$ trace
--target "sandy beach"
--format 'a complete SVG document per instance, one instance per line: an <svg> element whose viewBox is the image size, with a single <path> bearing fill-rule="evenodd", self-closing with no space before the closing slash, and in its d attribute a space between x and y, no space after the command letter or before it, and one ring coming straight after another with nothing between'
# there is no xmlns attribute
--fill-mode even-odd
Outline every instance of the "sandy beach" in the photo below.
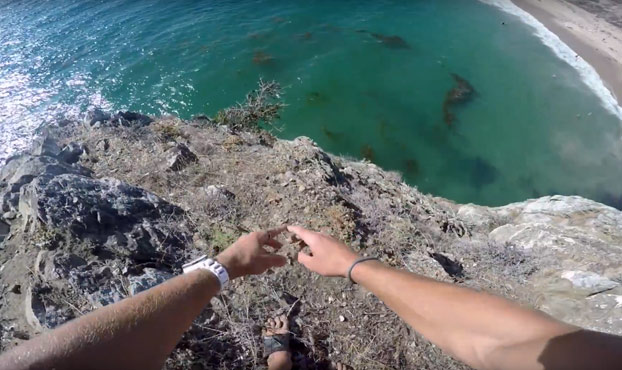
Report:
<svg viewBox="0 0 622 370"><path fill-rule="evenodd" d="M606 0L588 2L580 0L511 0L518 6L532 15L554 33L588 63L593 66L611 92L616 96L618 103L622 105L622 29L610 23L622 24L622 6ZM606 16L609 21L605 20Z"/></svg>

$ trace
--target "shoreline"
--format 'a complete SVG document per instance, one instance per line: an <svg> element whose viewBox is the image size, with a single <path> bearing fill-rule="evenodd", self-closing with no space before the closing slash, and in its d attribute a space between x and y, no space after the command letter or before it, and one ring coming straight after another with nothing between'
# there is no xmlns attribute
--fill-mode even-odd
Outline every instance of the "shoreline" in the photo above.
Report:
<svg viewBox="0 0 622 370"><path fill-rule="evenodd" d="M617 101L618 105L622 107L622 28L613 25L603 19L597 14L589 12L564 0L511 0L515 5L535 18L564 42L586 62L593 67L602 80L604 85L612 94Z"/></svg>

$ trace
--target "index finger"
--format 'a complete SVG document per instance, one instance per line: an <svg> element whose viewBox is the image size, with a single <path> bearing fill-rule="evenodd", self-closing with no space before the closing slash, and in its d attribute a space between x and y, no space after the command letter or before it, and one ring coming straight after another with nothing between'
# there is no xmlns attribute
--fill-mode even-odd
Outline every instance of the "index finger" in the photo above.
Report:
<svg viewBox="0 0 622 370"><path fill-rule="evenodd" d="M258 239L261 244L266 244L270 240L274 238L287 230L287 226L284 225L267 231L261 231Z"/></svg>
<svg viewBox="0 0 622 370"><path fill-rule="evenodd" d="M298 237L303 240L306 244L310 244L312 238L314 238L316 234L315 232L311 231L299 226L287 226L287 230L293 233Z"/></svg>

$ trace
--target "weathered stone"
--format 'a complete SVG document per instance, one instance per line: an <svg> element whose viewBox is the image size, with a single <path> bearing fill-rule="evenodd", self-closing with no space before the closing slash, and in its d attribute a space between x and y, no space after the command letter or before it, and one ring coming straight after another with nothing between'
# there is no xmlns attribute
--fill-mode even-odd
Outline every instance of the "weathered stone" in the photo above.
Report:
<svg viewBox="0 0 622 370"><path fill-rule="evenodd" d="M210 185L205 188L205 191L208 201L214 202L218 202L220 201L225 202L230 200L235 199L235 194L227 190L224 186L220 185Z"/></svg>
<svg viewBox="0 0 622 370"><path fill-rule="evenodd" d="M622 305L614 305L616 291L621 290L619 281L622 277L622 212L608 206L577 196L550 196L496 208L490 208L471 205L460 206L457 215L474 228L475 237L485 239L479 232L499 245L513 245L537 256L537 272L529 278L533 295L541 297L538 302L539 308L560 319L593 329L622 334ZM595 306L593 302L600 302L613 310L607 311ZM601 319L606 311L607 320Z"/></svg>
<svg viewBox="0 0 622 370"><path fill-rule="evenodd" d="M80 240L92 240L97 247L92 253L111 253L123 256L129 256L137 261L169 262L178 261L180 254L189 238L182 232L170 226L184 213L180 208L170 204L153 194L115 179L101 179L97 180L77 175L68 174L53 177L47 175L39 176L22 190L19 206L23 218L34 227L38 224L42 224L49 228L68 231Z"/></svg>
<svg viewBox="0 0 622 370"><path fill-rule="evenodd" d="M75 121L74 121L70 119L61 119L56 122L56 123L58 127L66 127L75 124Z"/></svg>
<svg viewBox="0 0 622 370"><path fill-rule="evenodd" d="M90 126L96 127L107 126L117 127L122 126L128 127L133 125L142 126L146 126L153 122L153 119L146 115L134 112L127 111L123 112L121 111L114 115L113 115L100 109L96 109L87 114L87 120Z"/></svg>
<svg viewBox="0 0 622 370"><path fill-rule="evenodd" d="M17 212L13 211L8 211L10 212L6 212L0 217L1 219L10 221L15 219L17 216Z"/></svg>
<svg viewBox="0 0 622 370"><path fill-rule="evenodd" d="M54 292L52 288L36 284L27 290L25 301L25 317L28 324L37 331L43 331L44 328L52 329L74 318L75 316L71 309L62 303L57 301L57 297L54 297Z"/></svg>
<svg viewBox="0 0 622 370"><path fill-rule="evenodd" d="M44 174L53 176L68 173L79 174L87 176L92 172L82 167L72 166L59 161L55 158L48 156L37 156L23 155L8 163L0 172L0 183L3 183L13 191L18 191L20 187L36 177Z"/></svg>
<svg viewBox="0 0 622 370"><path fill-rule="evenodd" d="M572 283L573 287L581 290L585 290L588 295L592 295L598 293L610 290L620 285L620 284L605 277L591 272L579 271L564 271L561 276L563 278L568 280Z"/></svg>
<svg viewBox="0 0 622 370"><path fill-rule="evenodd" d="M118 289L112 289L109 287L102 287L101 289L95 292L88 295L88 299L93 303L93 307L101 307L118 302L125 298L122 292Z"/></svg>
<svg viewBox="0 0 622 370"><path fill-rule="evenodd" d="M111 115L109 113L105 112L100 109L96 109L87 114L87 120L91 126L92 126L99 122L101 124L111 119Z"/></svg>
<svg viewBox="0 0 622 370"><path fill-rule="evenodd" d="M111 121L119 121L123 125L127 125L127 123L136 124L134 125L144 126L148 125L154 121L149 116L145 115L139 113L126 111L127 112L119 112L114 116L112 117Z"/></svg>
<svg viewBox="0 0 622 370"><path fill-rule="evenodd" d="M85 153L85 149L83 145L73 142L72 142L63 147L63 148L58 155L59 159L67 163L71 164L75 163L79 161L81 156Z"/></svg>
<svg viewBox="0 0 622 370"><path fill-rule="evenodd" d="M132 276L128 277L130 282L129 287L129 292L131 295L135 295L143 291L162 283L171 278L175 276L168 272L151 268L145 268L142 275L136 276Z"/></svg>
<svg viewBox="0 0 622 370"><path fill-rule="evenodd" d="M125 296L123 284L119 276L113 273L109 266L102 266L97 259L93 262L89 262L85 259L72 253L66 253L62 251L51 252L45 251L40 251L35 262L34 270L38 275L41 281L48 283L69 283L74 290L81 293L87 299L93 307L98 307L113 303L122 300Z"/></svg>
<svg viewBox="0 0 622 370"><path fill-rule="evenodd" d="M26 292L25 296L24 305L24 316L27 323L34 329L39 332L43 329L40 322L39 317L44 310L43 303L39 300L37 296L33 296L32 286Z"/></svg>
<svg viewBox="0 0 622 370"><path fill-rule="evenodd" d="M72 272L69 281L75 288L87 295L87 297L95 307L107 305L122 300L125 296L123 284L119 276L114 274L109 266L103 266L98 262L92 262L86 265L82 265Z"/></svg>
<svg viewBox="0 0 622 370"><path fill-rule="evenodd" d="M52 139L46 132L40 136L36 137L33 141L33 145L32 147L31 154L35 156L57 156L61 150L54 139Z"/></svg>
<svg viewBox="0 0 622 370"><path fill-rule="evenodd" d="M166 151L167 159L167 169L173 171L178 171L186 167L188 164L198 162L198 158L184 143L178 143L173 147Z"/></svg>
<svg viewBox="0 0 622 370"><path fill-rule="evenodd" d="M59 279L68 279L78 268L87 264L86 260L74 254L66 254L61 252L55 253L46 253L42 251L39 255L36 263L35 270L39 272L41 277L45 281L51 281Z"/></svg>
<svg viewBox="0 0 622 370"><path fill-rule="evenodd" d="M105 138L98 141L95 147L97 151L104 152L108 151L109 147L110 149L110 144L108 139Z"/></svg>
<svg viewBox="0 0 622 370"><path fill-rule="evenodd" d="M0 221L0 244L5 239L10 232L10 225L2 221Z"/></svg>
<svg viewBox="0 0 622 370"><path fill-rule="evenodd" d="M19 202L19 195L22 187L30 182L37 177L45 174L49 176L53 176L70 173L90 176L91 171L81 166L72 166L49 156L33 156L26 154L12 158L6 165L0 169L0 201L1 211L6 212L17 211L17 206Z"/></svg>

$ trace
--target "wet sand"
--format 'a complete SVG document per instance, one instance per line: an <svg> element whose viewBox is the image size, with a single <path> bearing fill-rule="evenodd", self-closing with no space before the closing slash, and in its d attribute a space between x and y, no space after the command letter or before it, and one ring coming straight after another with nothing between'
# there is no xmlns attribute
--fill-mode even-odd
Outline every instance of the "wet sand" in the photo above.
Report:
<svg viewBox="0 0 622 370"><path fill-rule="evenodd" d="M588 11L572 3L582 4L581 0L511 0L519 7L533 16L575 51L578 55L595 68L609 90L616 96L618 103L622 106L622 28L617 27L603 19L604 16L622 18L622 8L610 6Z"/></svg>

